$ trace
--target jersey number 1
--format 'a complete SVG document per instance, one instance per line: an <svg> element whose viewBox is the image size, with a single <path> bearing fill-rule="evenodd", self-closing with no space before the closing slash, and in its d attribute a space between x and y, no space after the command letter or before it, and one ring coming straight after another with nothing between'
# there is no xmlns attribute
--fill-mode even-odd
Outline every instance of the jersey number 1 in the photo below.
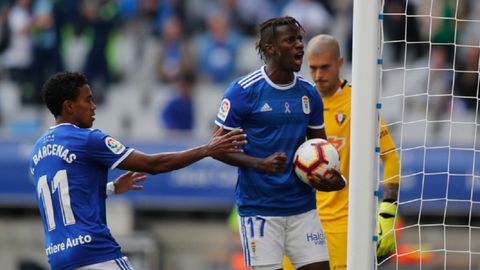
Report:
<svg viewBox="0 0 480 270"><path fill-rule="evenodd" d="M41 176L38 181L37 190L38 195L43 203L44 211L49 231L54 230L56 226L54 216L54 210L52 200L52 194L57 191L62 212L63 222L65 226L75 224L75 218L73 212L71 208L70 199L67 171L65 170L59 170L53 178L52 185L52 191L50 191L46 175Z"/></svg>

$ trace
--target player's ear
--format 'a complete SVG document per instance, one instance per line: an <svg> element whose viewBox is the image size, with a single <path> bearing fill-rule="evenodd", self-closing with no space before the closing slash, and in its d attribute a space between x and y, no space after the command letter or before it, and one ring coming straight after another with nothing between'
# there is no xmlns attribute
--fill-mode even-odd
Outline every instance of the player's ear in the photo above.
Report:
<svg viewBox="0 0 480 270"><path fill-rule="evenodd" d="M268 43L264 45L264 51L266 55L274 55L276 52L276 48L272 45L274 44L270 44Z"/></svg>
<svg viewBox="0 0 480 270"><path fill-rule="evenodd" d="M337 61L337 64L340 69L343 65L344 63L344 58L340 56Z"/></svg>
<svg viewBox="0 0 480 270"><path fill-rule="evenodd" d="M62 105L62 112L68 114L72 114L73 112L73 105L72 101L68 100L65 100Z"/></svg>

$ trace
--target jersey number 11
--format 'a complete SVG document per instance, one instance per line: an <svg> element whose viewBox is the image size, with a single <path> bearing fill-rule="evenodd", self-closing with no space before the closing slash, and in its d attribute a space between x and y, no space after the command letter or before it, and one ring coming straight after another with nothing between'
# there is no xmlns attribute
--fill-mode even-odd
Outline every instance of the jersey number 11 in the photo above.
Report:
<svg viewBox="0 0 480 270"><path fill-rule="evenodd" d="M52 191L50 191L46 175L41 176L38 181L37 190L38 195L43 203L44 212L45 216L48 226L48 231L54 230L56 226L54 216L54 210L52 200L52 194L57 191L62 212L63 222L65 226L75 224L75 219L70 203L70 198L68 181L67 172L66 170L59 170L53 178L52 185Z"/></svg>

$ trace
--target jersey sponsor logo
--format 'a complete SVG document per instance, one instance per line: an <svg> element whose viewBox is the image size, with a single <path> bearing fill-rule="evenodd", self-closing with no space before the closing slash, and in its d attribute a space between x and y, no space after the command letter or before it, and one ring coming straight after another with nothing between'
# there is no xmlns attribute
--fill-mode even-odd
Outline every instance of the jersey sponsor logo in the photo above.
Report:
<svg viewBox="0 0 480 270"><path fill-rule="evenodd" d="M346 115L343 113L341 112L335 115L335 119L338 125L341 126L344 122L346 119Z"/></svg>
<svg viewBox="0 0 480 270"><path fill-rule="evenodd" d="M313 233L308 233L306 234L306 238L307 242L312 242L316 245L325 245L326 241L326 239L324 233L320 231L321 232Z"/></svg>
<svg viewBox="0 0 480 270"><path fill-rule="evenodd" d="M220 108L218 112L217 117L223 121L225 121L227 117L231 106L230 105L230 101L226 98L222 100Z"/></svg>
<svg viewBox="0 0 480 270"><path fill-rule="evenodd" d="M87 234L88 235L78 235L77 237L73 238L67 238L66 241L55 244L51 243L45 250L47 255L50 255L75 247L75 246L87 244L92 242L92 238L91 235Z"/></svg>
<svg viewBox="0 0 480 270"><path fill-rule="evenodd" d="M309 98L307 96L303 96L302 99L302 108L304 113L306 114L310 114L311 109L310 108Z"/></svg>
<svg viewBox="0 0 480 270"><path fill-rule="evenodd" d="M118 141L111 137L106 137L105 139L105 143L108 149L112 151L114 154L118 154L122 153L125 149L125 146Z"/></svg>
<svg viewBox="0 0 480 270"><path fill-rule="evenodd" d="M262 112L266 112L271 111L273 110L268 103L266 103L261 107L260 111Z"/></svg>

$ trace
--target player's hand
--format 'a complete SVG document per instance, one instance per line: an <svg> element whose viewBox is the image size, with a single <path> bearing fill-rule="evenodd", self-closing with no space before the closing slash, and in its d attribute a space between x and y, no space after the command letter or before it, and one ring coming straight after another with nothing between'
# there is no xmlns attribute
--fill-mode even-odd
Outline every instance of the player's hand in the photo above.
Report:
<svg viewBox="0 0 480 270"><path fill-rule="evenodd" d="M145 173L135 172L130 171L121 175L116 179L113 181L115 189L115 194L121 194L126 192L130 190L139 190L143 189L143 185L137 185L137 183L146 180L147 176L146 177Z"/></svg>
<svg viewBox="0 0 480 270"><path fill-rule="evenodd" d="M262 159L255 167L257 170L271 174L280 173L286 170L287 157L286 153L282 152L275 152L275 153L266 158Z"/></svg>
<svg viewBox="0 0 480 270"><path fill-rule="evenodd" d="M240 148L237 147L241 145L247 144L246 137L248 135L244 134L242 129L235 129L223 135L224 129L222 125L213 135L209 142L206 146L208 156L214 156L227 153L240 153L244 151Z"/></svg>
<svg viewBox="0 0 480 270"><path fill-rule="evenodd" d="M385 256L395 250L395 232L394 228L395 222L395 218L397 207L396 203L386 202L385 201L380 204L379 211L377 231L378 235L377 250L377 257Z"/></svg>
<svg viewBox="0 0 480 270"><path fill-rule="evenodd" d="M312 187L320 191L328 192L331 191L336 191L340 190L344 188L346 184L346 180L345 179L341 174L341 173L335 170L330 170L327 176L315 175L315 176L311 178L309 182Z"/></svg>

